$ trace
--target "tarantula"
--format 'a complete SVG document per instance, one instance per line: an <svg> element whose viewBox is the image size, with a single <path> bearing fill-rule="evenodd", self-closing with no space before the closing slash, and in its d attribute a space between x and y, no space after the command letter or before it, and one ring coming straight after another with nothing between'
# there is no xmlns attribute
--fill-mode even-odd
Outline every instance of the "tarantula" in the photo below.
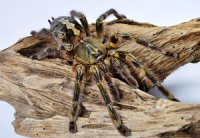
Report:
<svg viewBox="0 0 200 138"><path fill-rule="evenodd" d="M96 22L96 36L92 36L90 30L87 20L83 13L79 12L73 10L70 12L71 16L62 16L55 19L52 17L52 21L48 20L50 24L50 31L52 35L58 43L58 47L53 47L47 48L42 52L31 57L37 59L42 59L48 57L53 58L57 57L67 59L68 61L72 61L72 65L73 65L76 73L76 77L72 102L72 107L70 113L69 120L69 131L73 133L77 133L77 126L76 122L80 113L84 107L80 99L81 91L80 87L83 79L86 75L91 75L93 76L100 91L108 111L113 124L116 128L122 135L127 136L131 135L130 129L124 125L120 116L117 112L113 107L113 104L106 89L105 90L103 81L105 80L110 88L110 93L114 100L119 101L121 97L117 87L113 83L110 76L113 72L109 70L115 69L118 75L129 84L134 88L138 88L140 84L143 86L142 90L155 86L169 99L174 101L178 101L173 95L170 91L163 87L156 77L149 72L137 59L133 54L126 52L117 50L119 47L127 41L138 40L129 34L123 33L117 33L113 34L109 37L105 37L103 27L103 21L109 16L113 14L118 20L126 18L125 16L117 13L114 9L111 9L99 16ZM63 55L63 49L66 53L66 55ZM75 19L75 18L79 19L80 23Z"/></svg>

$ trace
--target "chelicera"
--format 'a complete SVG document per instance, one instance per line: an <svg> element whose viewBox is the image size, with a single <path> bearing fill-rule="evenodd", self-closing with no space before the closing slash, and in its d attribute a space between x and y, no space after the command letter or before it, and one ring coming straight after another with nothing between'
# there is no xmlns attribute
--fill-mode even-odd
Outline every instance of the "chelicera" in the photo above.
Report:
<svg viewBox="0 0 200 138"><path fill-rule="evenodd" d="M58 46L48 48L41 52L32 56L32 58L38 59L49 58L63 58L67 60L71 61L76 73L76 77L73 96L72 103L72 107L70 113L69 120L69 131L73 133L77 133L77 126L76 122L81 111L83 111L85 107L82 105L82 101L80 100L80 96L82 92L81 87L82 81L84 77L89 75L93 77L96 83L103 98L105 105L107 108L111 119L114 125L120 134L127 136L131 135L131 130L123 124L121 117L113 106L113 104L107 90L105 89L104 84L105 80L110 88L110 93L112 97L115 101L120 101L121 97L118 88L114 85L110 76L113 72L110 70L115 69L118 75L130 85L134 88L139 88L139 84L142 90L147 90L152 87L157 86L160 91L169 99L173 101L178 101L169 90L162 86L155 76L150 73L147 68L142 65L133 54L126 52L118 50L119 47L123 46L125 42L134 40L137 42L142 42L131 36L131 34L119 33L112 34L110 37L105 37L105 33L103 27L103 21L109 16L113 14L118 20L126 18L125 16L117 13L114 9L111 9L106 12L97 18L96 25L96 36L92 36L90 30L87 20L83 13L79 12L73 10L70 12L71 16L63 16L56 18L52 18L52 21L49 20L50 26L50 31L55 40L58 42ZM63 55L61 51L66 51L66 55ZM80 19L80 23L76 20L76 19Z"/></svg>

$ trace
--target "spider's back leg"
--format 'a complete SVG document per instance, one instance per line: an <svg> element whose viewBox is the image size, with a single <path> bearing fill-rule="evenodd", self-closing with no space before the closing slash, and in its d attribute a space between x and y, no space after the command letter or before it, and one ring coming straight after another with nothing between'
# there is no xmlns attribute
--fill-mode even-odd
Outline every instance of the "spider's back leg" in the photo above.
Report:
<svg viewBox="0 0 200 138"><path fill-rule="evenodd" d="M116 58L111 58L111 61L113 66L116 70L122 79L123 79L130 85L134 88L138 88L139 86L137 81L130 73L122 62Z"/></svg>
<svg viewBox="0 0 200 138"><path fill-rule="evenodd" d="M152 87L155 86L157 86L160 91L170 100L175 101L179 101L179 100L175 98L173 94L167 89L163 86L162 85L147 69L135 58L133 54L126 52L118 51L115 53L115 57L118 58L119 58L124 61L129 61L134 67L138 69L142 72L143 72L143 75L137 76L139 80L140 81L145 80L143 79L147 77L152 83L153 84ZM149 87L151 86L146 86ZM145 86L145 83L144 84Z"/></svg>

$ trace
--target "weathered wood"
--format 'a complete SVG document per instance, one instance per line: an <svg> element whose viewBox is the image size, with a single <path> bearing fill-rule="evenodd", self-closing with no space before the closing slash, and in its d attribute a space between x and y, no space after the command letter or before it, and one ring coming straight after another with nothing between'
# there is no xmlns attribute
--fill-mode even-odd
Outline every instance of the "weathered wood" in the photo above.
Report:
<svg viewBox="0 0 200 138"><path fill-rule="evenodd" d="M64 61L57 59L47 59L43 61L33 60L27 57L45 47L57 44L49 37L34 37L30 36L22 39L11 47L1 52L0 53L0 99L9 103L16 109L15 120L13 123L16 133L30 137L49 137L53 138L62 137L121 137L115 129L110 120L106 109L103 105L97 87L92 83L86 88L83 99L88 112L85 116L78 119L78 133L74 135L68 132L68 115L71 104L71 98L73 93L74 75L70 66L66 65ZM192 137L200 135L200 105L195 105L173 102L162 99L158 99L137 89L133 89L123 82L113 77L114 84L120 89L123 96L121 102L114 104L121 114L125 124L132 130L132 137L149 137L172 136L182 136ZM111 23L104 28L111 34L115 32L122 32L131 33L135 36L139 36L144 39L149 40L155 45L171 52L176 52L180 56L178 59L166 56L159 52L131 42L122 48L122 50L130 51L162 81L177 68L191 62L198 62L200 58L200 23L197 19L170 27L159 27L152 25L133 22L128 22L128 24L116 23ZM95 26L91 25L93 31Z"/></svg>

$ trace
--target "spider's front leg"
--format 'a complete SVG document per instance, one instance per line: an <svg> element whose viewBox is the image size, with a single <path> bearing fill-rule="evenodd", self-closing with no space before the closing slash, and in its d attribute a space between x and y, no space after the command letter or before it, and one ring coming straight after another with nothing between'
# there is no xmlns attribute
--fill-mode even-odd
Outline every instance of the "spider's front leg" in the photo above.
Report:
<svg viewBox="0 0 200 138"><path fill-rule="evenodd" d="M81 65L77 65L76 68L76 73L77 71L75 85L73 96L72 102L72 106L69 118L70 122L69 120L69 131L73 133L76 133L77 131L77 126L76 122L78 118L78 117L80 114L81 109L83 108L80 99L81 96L80 95L81 91L80 93L80 85L83 78L83 74L85 70L85 67Z"/></svg>
<svg viewBox="0 0 200 138"><path fill-rule="evenodd" d="M90 36L90 30L87 19L86 18L84 14L80 12L78 12L74 10L73 9L70 13L73 19L75 17L79 18L79 19L81 22L86 33L86 36Z"/></svg>
<svg viewBox="0 0 200 138"><path fill-rule="evenodd" d="M98 37L101 38L102 37L103 29L103 22L106 18L112 14L117 18L120 19L126 18L126 16L122 15L119 14L116 10L112 9L109 10L103 14L98 17L96 21L96 29Z"/></svg>
<svg viewBox="0 0 200 138"><path fill-rule="evenodd" d="M113 123L119 132L121 134L125 136L130 136L131 134L131 130L124 125L121 119L121 117L113 107L113 106L108 94L103 85L102 78L102 77L97 66L93 65L90 68L90 72L93 73L94 76L98 87L104 100L106 106L107 106L110 117Z"/></svg>

